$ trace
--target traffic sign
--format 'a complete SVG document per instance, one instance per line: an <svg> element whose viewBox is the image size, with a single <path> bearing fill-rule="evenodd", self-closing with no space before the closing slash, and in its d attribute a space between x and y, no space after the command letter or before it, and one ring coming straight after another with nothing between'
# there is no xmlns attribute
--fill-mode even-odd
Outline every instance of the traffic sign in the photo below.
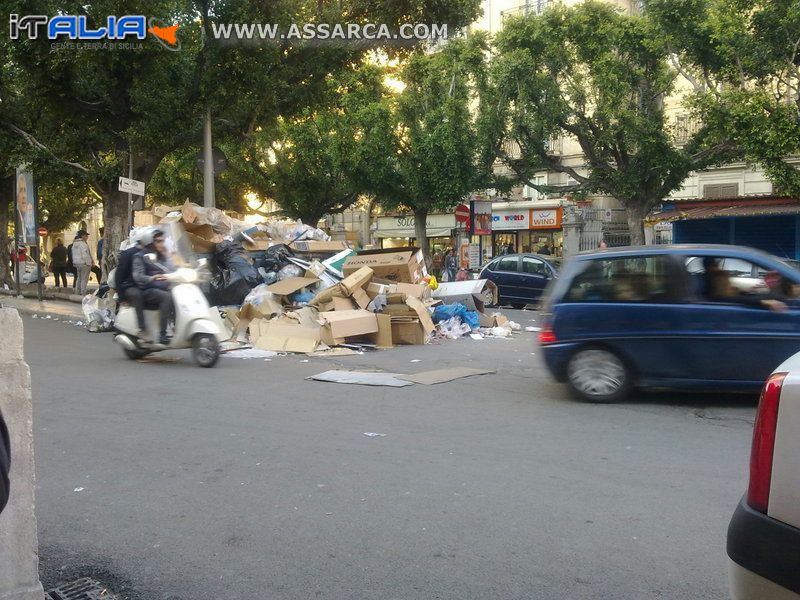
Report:
<svg viewBox="0 0 800 600"><path fill-rule="evenodd" d="M118 187L119 191L141 196L145 196L145 182L139 181L123 177L119 177L119 185Z"/></svg>
<svg viewBox="0 0 800 600"><path fill-rule="evenodd" d="M455 217L456 221L465 223L469 221L470 215L470 210L468 206L464 204L461 204L456 207L455 212Z"/></svg>
<svg viewBox="0 0 800 600"><path fill-rule="evenodd" d="M43 227L39 227L38 230L38 236L43 237L47 236L48 235L48 231L47 228Z"/></svg>

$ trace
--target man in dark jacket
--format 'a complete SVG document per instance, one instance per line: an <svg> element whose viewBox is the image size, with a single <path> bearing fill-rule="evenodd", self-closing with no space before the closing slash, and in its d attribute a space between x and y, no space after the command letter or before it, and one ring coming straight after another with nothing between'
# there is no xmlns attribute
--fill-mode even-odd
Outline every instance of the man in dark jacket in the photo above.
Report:
<svg viewBox="0 0 800 600"><path fill-rule="evenodd" d="M145 304L158 306L160 311L160 333L159 344L168 345L170 340L166 332L168 324L174 310L173 300L166 274L174 271L175 269L167 254L165 240L163 232L157 230L153 232L152 243L135 255L133 259L133 279L141 290ZM150 260L151 253L156 255L154 260Z"/></svg>
<svg viewBox="0 0 800 600"><path fill-rule="evenodd" d="M115 284L120 300L127 302L133 306L136 312L139 329L138 337L143 338L146 336L146 327L144 313L144 301L142 291L137 285L133 278L133 260L136 254L144 248L141 238L135 245L128 248L120 253L115 273Z"/></svg>
<svg viewBox="0 0 800 600"><path fill-rule="evenodd" d="M56 287L60 287L67 288L67 277L66 277L68 266L68 253L67 249L64 245L62 239L58 238L56 242L56 246L51 250L51 270L54 275ZM63 282L63 286L59 285Z"/></svg>
<svg viewBox="0 0 800 600"><path fill-rule="evenodd" d="M1 513L8 501L10 490L9 474L10 470L10 443L9 436L6 425L0 413L0 511Z"/></svg>

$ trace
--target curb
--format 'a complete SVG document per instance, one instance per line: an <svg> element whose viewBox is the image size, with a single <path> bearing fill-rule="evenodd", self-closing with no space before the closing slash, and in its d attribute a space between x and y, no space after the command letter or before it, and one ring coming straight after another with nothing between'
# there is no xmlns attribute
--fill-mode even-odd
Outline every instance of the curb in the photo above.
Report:
<svg viewBox="0 0 800 600"><path fill-rule="evenodd" d="M50 300L65 301L80 304L82 303L83 296L61 292L45 291L42 296L42 300ZM21 290L21 295L25 298L29 298L38 300L38 292L25 289ZM18 297L16 290L12 290L0 289L0 295L15 297Z"/></svg>

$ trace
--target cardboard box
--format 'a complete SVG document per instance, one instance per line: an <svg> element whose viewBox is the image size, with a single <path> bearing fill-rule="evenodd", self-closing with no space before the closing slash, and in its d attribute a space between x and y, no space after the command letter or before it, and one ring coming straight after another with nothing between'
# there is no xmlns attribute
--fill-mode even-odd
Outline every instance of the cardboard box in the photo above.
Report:
<svg viewBox="0 0 800 600"><path fill-rule="evenodd" d="M427 337L424 330L419 322L415 320L405 321L400 321L393 318L391 322L391 332L393 345L420 345L425 344Z"/></svg>
<svg viewBox="0 0 800 600"><path fill-rule="evenodd" d="M282 352L291 352L306 353L316 351L320 346L321 329L319 327L305 326L293 321L281 318L277 319L254 321L251 326L251 341L254 337L253 347L261 349ZM256 332L252 331L255 326Z"/></svg>
<svg viewBox="0 0 800 600"><path fill-rule="evenodd" d="M307 241L297 241L293 242L289 245L292 250L302 253L337 253L349 249L346 243L342 241L323 241L309 240Z"/></svg>
<svg viewBox="0 0 800 600"><path fill-rule="evenodd" d="M364 310L349 310L343 311L319 312L319 321L321 325L321 340L330 346L341 344L349 337L377 333L379 329L377 317L374 313Z"/></svg>
<svg viewBox="0 0 800 600"><path fill-rule="evenodd" d="M374 273L372 269L368 267L362 267L346 276L340 283L347 295L352 295L357 290L363 290L364 286L368 284Z"/></svg>
<svg viewBox="0 0 800 600"><path fill-rule="evenodd" d="M285 298L305 288L315 285L319 280L315 278L305 277L290 277L274 283L267 287L267 291L268 291L278 296Z"/></svg>
<svg viewBox="0 0 800 600"><path fill-rule="evenodd" d="M348 257L343 267L343 272L346 277L364 266L372 268L375 277L397 282L415 284L421 281L427 274L423 257L418 248L409 247L407 248L399 248L361 251L358 255Z"/></svg>
<svg viewBox="0 0 800 600"><path fill-rule="evenodd" d="M488 280L470 280L459 282L453 282L441 283L437 289L432 291L432 298L441 300L443 304L451 304L460 303L465 305L468 309L483 312L485 305L485 300L491 299L492 303L497 303L497 289L495 284Z"/></svg>
<svg viewBox="0 0 800 600"><path fill-rule="evenodd" d="M389 315L381 314L376 314L376 318L378 323L378 332L372 336L372 340L377 348L389 348L393 347L392 320Z"/></svg>

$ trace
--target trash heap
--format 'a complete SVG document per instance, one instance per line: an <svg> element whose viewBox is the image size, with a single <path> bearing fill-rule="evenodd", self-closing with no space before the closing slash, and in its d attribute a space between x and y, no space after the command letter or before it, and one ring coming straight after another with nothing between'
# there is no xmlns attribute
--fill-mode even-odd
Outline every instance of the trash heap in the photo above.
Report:
<svg viewBox="0 0 800 600"><path fill-rule="evenodd" d="M225 319L233 340L265 351L313 353L336 347L356 349L371 348L390 348L396 345L426 344L439 339L453 339L467 335L481 337L507 337L519 326L510 322L501 314L487 314L484 303L487 297L494 299L496 291L491 281L481 280L441 284L433 290L419 250L414 247L363 251L345 258L339 280L335 268L313 261L302 275L285 278L274 283L257 285L248 295L239 309L227 309Z"/></svg>
<svg viewBox="0 0 800 600"><path fill-rule="evenodd" d="M170 234L177 246L188 244L195 253L210 256L212 277L208 294L213 305L219 306L232 340L258 349L279 352L314 353L336 347L363 348L389 348L397 345L420 344L461 337L507 337L521 328L498 313L488 314L485 307L497 301L496 287L487 279L438 284L427 272L421 250L411 247L354 252L342 241L332 241L325 232L297 221L270 221L252 226L217 209L203 208L188 202L180 208L156 207L153 213L170 226Z"/></svg>

